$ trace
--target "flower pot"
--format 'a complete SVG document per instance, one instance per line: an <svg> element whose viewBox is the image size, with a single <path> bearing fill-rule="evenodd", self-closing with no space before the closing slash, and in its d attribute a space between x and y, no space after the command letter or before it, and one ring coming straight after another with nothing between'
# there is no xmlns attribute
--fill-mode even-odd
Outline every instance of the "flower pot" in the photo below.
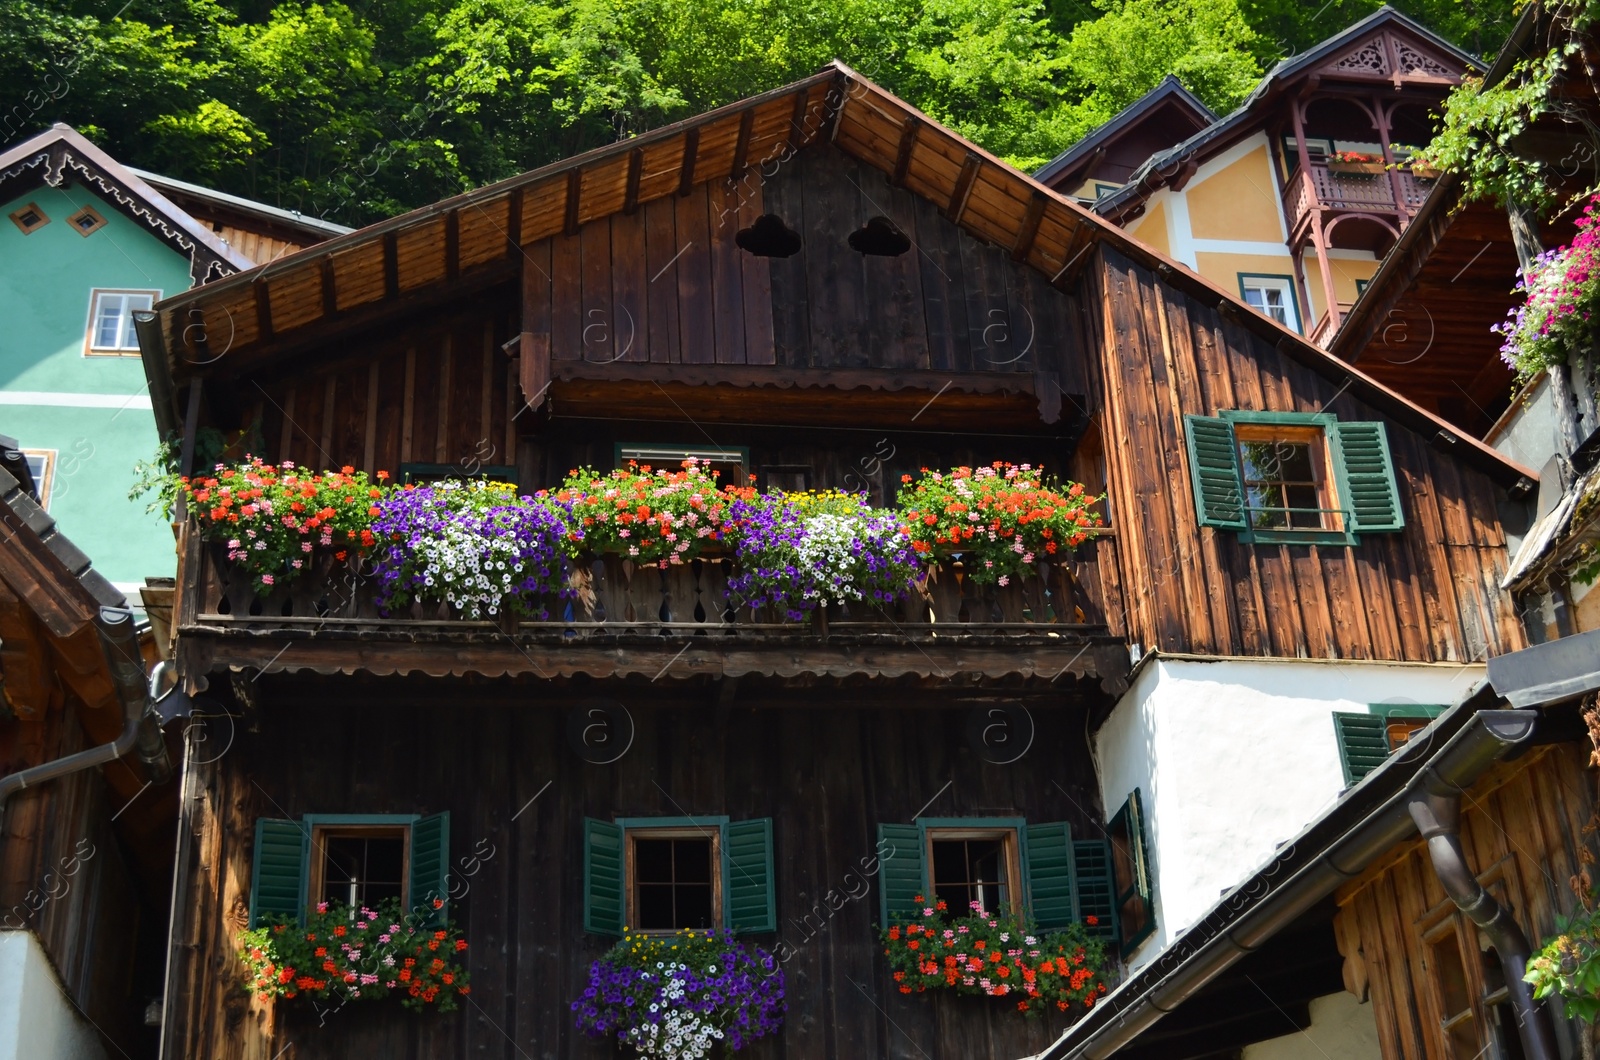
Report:
<svg viewBox="0 0 1600 1060"><path fill-rule="evenodd" d="M1347 175L1375 176L1382 174L1385 170L1385 164L1381 162L1337 162L1331 161L1326 164L1329 172Z"/></svg>

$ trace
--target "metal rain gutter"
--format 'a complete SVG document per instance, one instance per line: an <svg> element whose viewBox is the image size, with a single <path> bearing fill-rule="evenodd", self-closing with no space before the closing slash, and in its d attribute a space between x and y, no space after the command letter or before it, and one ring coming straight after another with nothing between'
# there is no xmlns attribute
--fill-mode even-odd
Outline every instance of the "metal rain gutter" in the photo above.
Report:
<svg viewBox="0 0 1600 1060"><path fill-rule="evenodd" d="M1416 797L1457 795L1499 759L1531 740L1538 716L1532 711L1481 710L1477 712L1402 786L1345 831L1318 856L1275 887L1273 878L1286 869L1304 832L1253 877L1231 890L1191 932L1205 929L1205 920L1230 907L1243 910L1204 940L1179 939L1168 952L1177 951L1178 965L1115 1012L1115 993L1102 1000L1086 1018L1032 1060L1105 1060L1332 892L1340 884L1360 874L1371 861L1399 841L1418 835L1408 807ZM1360 785L1375 780L1401 764L1393 758ZM1471 698L1440 719L1470 708Z"/></svg>
<svg viewBox="0 0 1600 1060"><path fill-rule="evenodd" d="M102 644L124 712L124 729L113 741L0 777L0 823L4 818L5 803L13 793L63 776L100 766L120 758L137 749L146 776L156 784L171 777L172 768L160 730L147 714L148 692L131 609L124 607L102 607L96 620Z"/></svg>

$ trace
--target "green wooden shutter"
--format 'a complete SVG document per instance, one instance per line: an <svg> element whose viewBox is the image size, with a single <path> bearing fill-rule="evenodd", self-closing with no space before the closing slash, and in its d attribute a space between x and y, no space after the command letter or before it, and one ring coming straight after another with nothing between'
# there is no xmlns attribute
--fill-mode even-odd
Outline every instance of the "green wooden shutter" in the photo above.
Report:
<svg viewBox="0 0 1600 1060"><path fill-rule="evenodd" d="M1185 415L1186 437L1190 468L1200 524L1230 530L1248 529L1245 508L1239 457L1232 424L1224 419Z"/></svg>
<svg viewBox="0 0 1600 1060"><path fill-rule="evenodd" d="M304 911L309 839L309 830L296 821L260 818L256 826L249 918L251 928L275 921L301 921Z"/></svg>
<svg viewBox="0 0 1600 1060"><path fill-rule="evenodd" d="M449 857L449 813L443 812L415 820L411 827L409 902L413 911L420 911L430 924L441 924L447 916ZM432 904L436 899L447 904L434 909Z"/></svg>
<svg viewBox="0 0 1600 1060"><path fill-rule="evenodd" d="M1085 923L1089 934L1108 940L1118 938L1116 901L1112 865L1111 845L1107 838L1095 839L1072 840L1075 886L1074 895L1074 918ZM1089 925L1087 920L1093 916L1098 923Z"/></svg>
<svg viewBox="0 0 1600 1060"><path fill-rule="evenodd" d="M1334 712L1333 717L1341 762L1347 786L1354 785L1384 762L1389 753L1386 718L1382 715L1341 712Z"/></svg>
<svg viewBox="0 0 1600 1060"><path fill-rule="evenodd" d="M1145 913L1143 926L1133 935L1121 940L1121 953L1125 957L1154 932L1156 925L1156 913L1152 875L1150 869L1145 823L1140 792L1135 788L1111 823L1108 830L1113 833L1121 831L1127 835L1132 878L1126 881L1114 881L1116 888L1115 902L1118 910L1119 928L1123 927L1122 911L1135 896L1141 901Z"/></svg>
<svg viewBox="0 0 1600 1060"><path fill-rule="evenodd" d="M724 834L724 866L725 919L729 929L738 935L777 931L773 860L772 823L770 817L727 823Z"/></svg>
<svg viewBox="0 0 1600 1060"><path fill-rule="evenodd" d="M1401 530L1405 524L1384 423L1376 421L1338 422L1331 431L1336 457L1335 466L1339 476L1339 506L1350 513L1347 528L1356 533Z"/></svg>
<svg viewBox="0 0 1600 1060"><path fill-rule="evenodd" d="M915 824L879 824L878 829L878 850L880 862L880 916L882 926L911 922L920 914L915 900L918 895L926 896L924 858L921 829Z"/></svg>
<svg viewBox="0 0 1600 1060"><path fill-rule="evenodd" d="M585 856L584 901L584 929L592 933L620 937L624 931L625 904L623 890L623 829L614 823L586 818L584 824Z"/></svg>
<svg viewBox="0 0 1600 1060"><path fill-rule="evenodd" d="M1024 831L1029 904L1032 915L1040 928L1047 930L1066 928L1076 920L1074 908L1075 877L1074 854L1070 825L1065 822L1027 824Z"/></svg>

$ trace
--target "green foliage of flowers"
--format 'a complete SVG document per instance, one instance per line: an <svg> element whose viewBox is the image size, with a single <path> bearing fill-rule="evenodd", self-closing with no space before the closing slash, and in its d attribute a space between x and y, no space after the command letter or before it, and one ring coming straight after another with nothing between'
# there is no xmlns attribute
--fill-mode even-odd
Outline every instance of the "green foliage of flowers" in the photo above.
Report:
<svg viewBox="0 0 1600 1060"><path fill-rule="evenodd" d="M1569 919L1558 921L1558 933L1545 941L1540 949L1528 962L1524 980L1535 987L1534 996L1541 999L1554 995L1561 997L1567 1015L1593 1023L1600 1017L1600 910L1587 903Z"/></svg>
<svg viewBox="0 0 1600 1060"><path fill-rule="evenodd" d="M1026 919L1010 913L986 912L976 900L967 915L952 916L944 901L936 901L912 924L881 929L880 939L893 979L902 995L943 989L957 993L1014 999L1016 1010L1032 1017L1053 1008L1064 1012L1076 1006L1089 1009L1108 990L1102 973L1106 963L1103 943L1086 931L1096 920L1044 934Z"/></svg>
<svg viewBox="0 0 1600 1060"><path fill-rule="evenodd" d="M459 997L470 993L470 976L462 963L468 944L451 921L438 926L430 922L429 910L403 911L399 899L391 899L371 909L323 902L301 923L280 918L239 934L239 956L249 972L250 988L261 999L306 997L318 1000L377 1000L397 993L407 1009L454 1011Z"/></svg>
<svg viewBox="0 0 1600 1060"><path fill-rule="evenodd" d="M1045 483L1038 468L997 462L976 468L959 467L945 474L924 469L918 479L904 475L897 501L915 550L925 555L959 552L971 577L978 583L1008 584L1011 578L1031 572L1034 564L1084 542L1103 519L1091 506L1104 498L1087 496L1081 484L1071 483L1059 489Z"/></svg>

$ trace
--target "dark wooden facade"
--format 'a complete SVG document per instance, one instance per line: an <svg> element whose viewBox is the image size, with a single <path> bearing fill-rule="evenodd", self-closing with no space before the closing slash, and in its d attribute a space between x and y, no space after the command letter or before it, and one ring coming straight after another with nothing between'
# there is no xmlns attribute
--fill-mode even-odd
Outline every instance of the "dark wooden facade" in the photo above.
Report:
<svg viewBox="0 0 1600 1060"><path fill-rule="evenodd" d="M255 603L187 530L174 617L181 670L239 712L239 738L226 756L191 766L187 827L197 842L178 872L179 948L167 1028L168 1056L503 1055L607 1056L575 1034L567 1006L606 940L584 935L574 888L582 816L725 814L774 818L779 924L802 918L871 842L874 821L908 821L935 794L939 814L1065 821L1093 836L1103 820L1085 733L1126 687L1130 644L1173 652L1462 662L1521 645L1494 586L1505 557L1496 506L1524 473L1433 419L840 68L794 87L363 232L164 305L143 334L158 414L225 429L258 427L267 458L395 472L404 464L509 465L525 490L551 485L576 464L612 467L620 442L746 448L752 473L804 474L805 485L892 493L901 472L1002 460L1032 463L1108 490L1109 530L1027 586L983 594L942 582L931 600L873 619L830 612L825 623L771 629L724 618L715 603L721 560L663 574L607 560L595 570L606 615L576 610L545 622L469 623L439 612L380 617L362 592L288 592ZM483 839L497 850L456 909L472 941L473 1001L460 1016L424 1021L350 1004L324 1026L294 1007L262 1008L246 996L232 950L247 910L254 820L314 813L431 813L450 810L456 855ZM1251 546L1197 525L1179 425L1185 412L1322 409L1387 423L1401 477L1407 529L1349 546ZM781 1039L751 1051L756 1056L1015 1057L1040 1050L1053 1030L969 1001L906 1002L895 993L871 941L875 904L855 901L791 962L789 1015ZM565 712L585 695L624 702L640 725L630 756L614 767L585 766L564 744ZM976 760L960 731L973 707L1000 700L1026 704L1039 725L1031 753L1004 769ZM791 257L752 257L736 241L762 215L777 215L802 241ZM889 217L910 246L898 256L860 255L847 240L876 217Z"/></svg>

